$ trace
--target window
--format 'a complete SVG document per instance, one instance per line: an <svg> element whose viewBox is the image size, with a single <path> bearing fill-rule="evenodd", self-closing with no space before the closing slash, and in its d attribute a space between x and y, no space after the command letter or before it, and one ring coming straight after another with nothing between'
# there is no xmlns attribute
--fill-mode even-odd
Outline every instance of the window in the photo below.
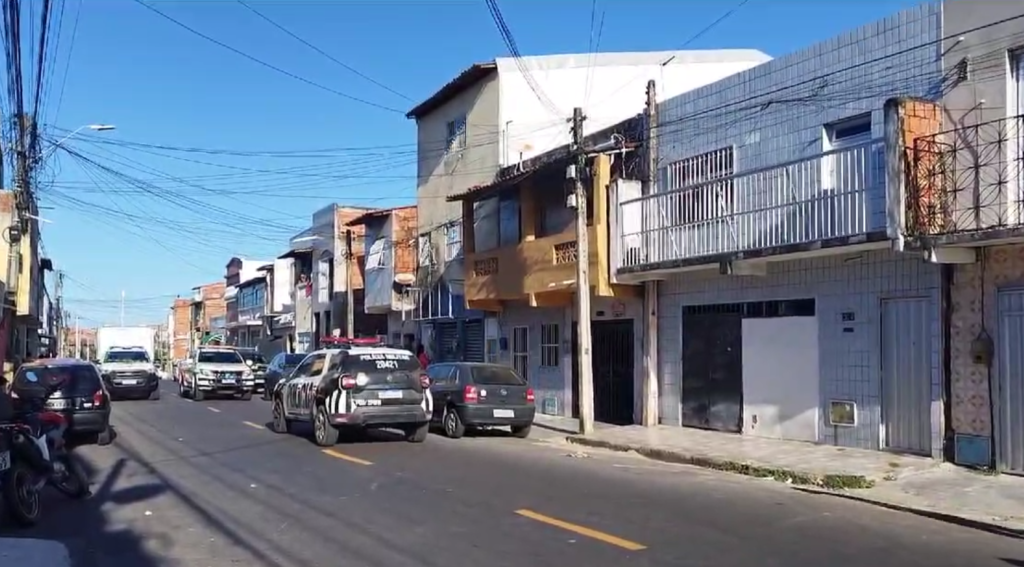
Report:
<svg viewBox="0 0 1024 567"><path fill-rule="evenodd" d="M683 190L679 193L673 225L677 226L704 222L730 215L733 209L734 189L732 177L735 172L734 149L730 146L682 159L670 164L662 170L662 186L668 191Z"/></svg>
<svg viewBox="0 0 1024 567"><path fill-rule="evenodd" d="M463 249L462 244L462 225L461 221L456 221L446 226L445 230L446 250L445 260L449 261L454 260L462 256Z"/></svg>
<svg viewBox="0 0 1024 567"><path fill-rule="evenodd" d="M237 352L226 350L222 351L200 350L197 355L197 363L220 364L240 364L244 363L242 358Z"/></svg>
<svg viewBox="0 0 1024 567"><path fill-rule="evenodd" d="M523 379L528 381L529 349L529 329L525 326L518 326L513 328L512 339L512 366Z"/></svg>
<svg viewBox="0 0 1024 567"><path fill-rule="evenodd" d="M379 237L372 243L366 262L366 269L368 270L382 268L386 266L385 249L387 240L383 237Z"/></svg>
<svg viewBox="0 0 1024 567"><path fill-rule="evenodd" d="M109 350L104 357L103 363L146 363L150 361L148 353L144 350L131 350Z"/></svg>
<svg viewBox="0 0 1024 567"><path fill-rule="evenodd" d="M431 248L431 242L429 234L425 234L418 237L418 250L419 266L427 267L433 265L433 256Z"/></svg>
<svg viewBox="0 0 1024 567"><path fill-rule="evenodd" d="M560 364L560 347L559 324L541 324L541 367L558 367Z"/></svg>
<svg viewBox="0 0 1024 567"><path fill-rule="evenodd" d="M499 246L507 246L519 244L520 240L520 205L518 195L514 194L507 194L499 196L498 209L498 242Z"/></svg>
<svg viewBox="0 0 1024 567"><path fill-rule="evenodd" d="M871 114L867 113L830 124L825 127L828 144L826 150L837 150L866 143L872 140L871 123Z"/></svg>
<svg viewBox="0 0 1024 567"><path fill-rule="evenodd" d="M460 117L447 123L446 148L446 154L463 151L467 146L467 120L465 115Z"/></svg>

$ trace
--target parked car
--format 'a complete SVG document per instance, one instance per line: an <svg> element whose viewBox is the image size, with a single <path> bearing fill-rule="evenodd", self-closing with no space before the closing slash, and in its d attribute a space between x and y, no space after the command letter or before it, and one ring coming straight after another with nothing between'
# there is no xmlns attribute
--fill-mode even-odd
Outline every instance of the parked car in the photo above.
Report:
<svg viewBox="0 0 1024 567"><path fill-rule="evenodd" d="M426 370L431 382L431 392L435 401L432 423L441 427L445 435L451 438L461 438L468 428L485 427L509 427L514 437L525 438L529 436L536 412L534 390L511 367L494 364L458 362L433 364Z"/></svg>
<svg viewBox="0 0 1024 567"><path fill-rule="evenodd" d="M271 400L271 395L277 383L288 377L302 361L306 357L306 353L279 353L269 362L264 378L264 386L262 398L267 401Z"/></svg>
<svg viewBox="0 0 1024 567"><path fill-rule="evenodd" d="M74 445L109 444L114 435L110 425L111 402L109 394L96 365L88 361L76 359L43 359L21 365L12 380L11 391L18 399L32 399L40 396L46 384L60 384L60 388L47 399L46 409L62 414L68 421L67 440Z"/></svg>

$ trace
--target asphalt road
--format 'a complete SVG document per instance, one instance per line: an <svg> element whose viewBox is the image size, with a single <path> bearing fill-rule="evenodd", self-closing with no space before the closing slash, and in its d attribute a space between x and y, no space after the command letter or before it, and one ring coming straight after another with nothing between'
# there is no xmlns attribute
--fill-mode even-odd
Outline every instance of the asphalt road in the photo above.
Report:
<svg viewBox="0 0 1024 567"><path fill-rule="evenodd" d="M639 457L573 448L555 442L556 434L539 431L528 441L495 434L452 441L435 435L419 446L385 436L342 444L326 453L305 438L273 434L264 425L270 418L269 404L262 402L180 400L168 383L161 402L118 402L114 408L120 436L114 446L83 450L93 472L94 497L80 503L49 495L44 525L26 532L0 528L0 533L60 539L69 545L77 567L221 567L240 564L252 567L364 567L641 566L790 567L803 564L836 567L995 567L1024 566L1024 539L999 536L826 496L804 494L772 482L647 461Z"/></svg>

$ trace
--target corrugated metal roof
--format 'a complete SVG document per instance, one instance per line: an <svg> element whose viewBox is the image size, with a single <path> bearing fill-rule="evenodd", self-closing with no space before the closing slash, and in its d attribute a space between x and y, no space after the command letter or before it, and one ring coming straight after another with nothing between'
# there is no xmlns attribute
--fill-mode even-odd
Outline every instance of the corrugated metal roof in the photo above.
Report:
<svg viewBox="0 0 1024 567"><path fill-rule="evenodd" d="M475 63L463 71L428 98L407 113L406 118L419 118L437 109L474 84L478 82L497 70L497 64L493 62L485 62L483 63Z"/></svg>

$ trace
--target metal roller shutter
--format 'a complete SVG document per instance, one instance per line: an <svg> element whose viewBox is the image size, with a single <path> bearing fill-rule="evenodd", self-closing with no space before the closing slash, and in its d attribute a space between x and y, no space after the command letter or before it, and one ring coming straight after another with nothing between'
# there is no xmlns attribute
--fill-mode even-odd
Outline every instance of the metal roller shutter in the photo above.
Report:
<svg viewBox="0 0 1024 567"><path fill-rule="evenodd" d="M434 337L436 348L434 359L435 362L453 362L458 360L458 354L457 350L458 340L458 324L454 321L446 321L434 323Z"/></svg>
<svg viewBox="0 0 1024 567"><path fill-rule="evenodd" d="M471 319L464 322L464 346L463 353L465 362L485 362L485 327L483 319Z"/></svg>

